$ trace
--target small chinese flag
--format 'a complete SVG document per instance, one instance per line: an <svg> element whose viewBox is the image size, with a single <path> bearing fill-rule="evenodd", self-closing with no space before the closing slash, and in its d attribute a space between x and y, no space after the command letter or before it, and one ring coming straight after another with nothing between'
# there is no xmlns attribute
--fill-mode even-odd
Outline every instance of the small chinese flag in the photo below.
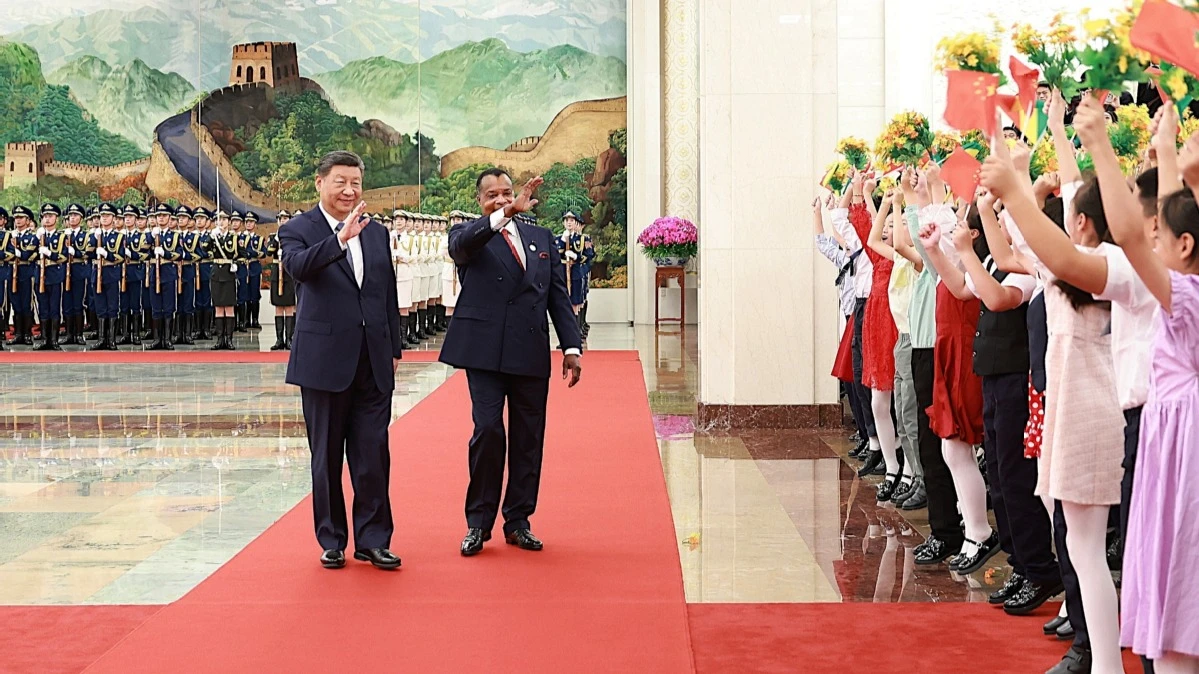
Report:
<svg viewBox="0 0 1199 674"><path fill-rule="evenodd" d="M994 113L996 93L998 88L998 74L958 70L947 70L946 74L948 79L947 100L944 118L948 125L960 131L981 129L987 137L992 137L995 129L995 117Z"/></svg>
<svg viewBox="0 0 1199 674"><path fill-rule="evenodd" d="M943 179L957 197L966 202L972 202L979 182L979 174L982 164L959 144L942 165L941 174Z"/></svg>
<svg viewBox="0 0 1199 674"><path fill-rule="evenodd" d="M1036 96L1037 87L1040 77L1040 71L1025 64L1013 55L1009 61L1009 67L1012 77L1018 88L1018 97L1022 107L1026 110L1033 109L1037 101Z"/></svg>
<svg viewBox="0 0 1199 674"><path fill-rule="evenodd" d="M1199 76L1199 52L1196 48L1196 35L1199 31L1199 15L1174 4L1157 0L1151 0L1144 4L1131 30L1130 39L1132 45L1157 57Z"/></svg>

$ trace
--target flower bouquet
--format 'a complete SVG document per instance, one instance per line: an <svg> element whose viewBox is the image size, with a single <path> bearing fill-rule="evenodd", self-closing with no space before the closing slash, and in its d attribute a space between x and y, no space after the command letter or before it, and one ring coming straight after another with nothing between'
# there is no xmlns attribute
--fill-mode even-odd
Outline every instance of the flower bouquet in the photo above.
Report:
<svg viewBox="0 0 1199 674"><path fill-rule="evenodd" d="M1006 83L1006 77L999 65L1000 53L1000 42L995 36L977 32L970 32L945 37L938 43L934 65L941 71L950 70L961 70L991 73L998 76L1001 85Z"/></svg>
<svg viewBox="0 0 1199 674"><path fill-rule="evenodd" d="M925 116L916 112L909 111L900 113L893 118L876 141L874 147L874 152L885 168L894 165L918 165L932 146L934 139L928 120Z"/></svg>
<svg viewBox="0 0 1199 674"><path fill-rule="evenodd" d="M889 191L896 189L898 186L898 180L892 175L886 175L881 178L871 196L882 197Z"/></svg>
<svg viewBox="0 0 1199 674"><path fill-rule="evenodd" d="M931 159L939 165L943 163L956 149L957 146L962 143L962 138L957 132L951 131L941 132L943 131L934 132L934 138L930 152Z"/></svg>
<svg viewBox="0 0 1199 674"><path fill-rule="evenodd" d="M640 233L637 239L647 257L651 258L657 266L682 266L698 252L698 231L695 225L686 219L674 217L661 217Z"/></svg>
<svg viewBox="0 0 1199 674"><path fill-rule="evenodd" d="M1032 63L1041 69L1043 79L1061 92L1065 100L1070 100L1081 87L1071 74L1077 69L1079 62L1077 39L1074 26L1063 22L1063 15L1059 13L1052 20L1048 33L1042 35L1026 23L1013 25L1011 38L1016 51L1024 56Z"/></svg>
<svg viewBox="0 0 1199 674"><path fill-rule="evenodd" d="M837 194L843 194L845 187L848 183L851 169L850 163L845 160L838 160L829 165L820 184Z"/></svg>
<svg viewBox="0 0 1199 674"><path fill-rule="evenodd" d="M839 142L836 148L836 152L842 154L847 162L854 168L858 170L864 170L869 162L869 146L866 141L855 137L846 137Z"/></svg>
<svg viewBox="0 0 1199 674"><path fill-rule="evenodd" d="M1178 147L1181 148L1192 135L1199 131L1199 119L1190 114L1189 109L1180 121L1179 128L1179 132L1177 142Z"/></svg>
<svg viewBox="0 0 1199 674"><path fill-rule="evenodd" d="M1120 163L1121 168L1125 175L1132 175L1142 160L1144 151L1148 146L1151 139L1150 128L1150 120L1147 107L1143 105L1139 106L1128 105L1117 109L1118 121L1108 127L1108 135Z"/></svg>
<svg viewBox="0 0 1199 674"><path fill-rule="evenodd" d="M1175 105L1180 115L1184 114L1199 91L1199 79L1185 69L1173 65L1167 62L1161 62L1160 67L1161 73L1157 80L1158 86Z"/></svg>
<svg viewBox="0 0 1199 674"><path fill-rule="evenodd" d="M1142 0L1132 0L1130 6L1118 12L1111 19L1089 19L1084 21L1084 27L1087 37L1087 45L1080 56L1080 62L1088 68L1085 77L1085 86L1093 90L1113 92L1123 89L1126 83L1138 83L1148 81L1147 69L1152 61L1151 55L1134 47L1130 40L1131 27L1140 11Z"/></svg>
<svg viewBox="0 0 1199 674"><path fill-rule="evenodd" d="M1058 171L1059 165L1055 149L1053 143L1049 142L1041 142L1036 144L1030 158L1030 175L1034 181L1042 175Z"/></svg>

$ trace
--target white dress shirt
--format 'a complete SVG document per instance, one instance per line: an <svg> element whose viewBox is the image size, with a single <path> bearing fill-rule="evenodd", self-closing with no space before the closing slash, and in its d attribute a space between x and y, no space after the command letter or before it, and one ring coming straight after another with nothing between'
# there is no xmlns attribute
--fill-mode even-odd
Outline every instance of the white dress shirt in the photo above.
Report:
<svg viewBox="0 0 1199 674"><path fill-rule="evenodd" d="M350 239L348 243L338 242L341 248L348 251L356 283L361 288L364 278L363 256L360 235ZM342 223L332 216L320 204L319 208L336 236L338 227Z"/></svg>
<svg viewBox="0 0 1199 674"><path fill-rule="evenodd" d="M501 208L490 215L490 225L492 230L503 235L501 231L507 231L513 247L517 252L522 268L527 268L527 259L522 240L515 222L505 216ZM581 356L581 350L577 348L566 348L563 355L572 355Z"/></svg>

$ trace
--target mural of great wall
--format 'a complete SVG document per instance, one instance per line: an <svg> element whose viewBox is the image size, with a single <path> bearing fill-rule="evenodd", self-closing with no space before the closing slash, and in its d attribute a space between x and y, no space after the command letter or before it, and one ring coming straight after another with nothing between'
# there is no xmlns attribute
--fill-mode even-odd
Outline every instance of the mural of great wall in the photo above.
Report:
<svg viewBox="0 0 1199 674"><path fill-rule="evenodd" d="M272 223L278 210L308 209L315 204L315 160L328 149L353 149L367 162L364 198L372 212L387 213L397 206L435 213L475 209L473 177L484 166L502 166L519 182L539 174L546 176L537 215L545 224L558 227L565 210L581 213L600 249L596 278L601 283L622 284L627 246L624 233L627 210L625 69L622 39L613 23L594 23L624 4L615 0L556 0L557 9L544 17L544 37L527 37L518 47L493 37L495 26L529 22L516 4L478 25L489 27L475 43L454 22L474 25L473 9L455 10L451 24L434 25L449 15L433 10L412 17L402 0L369 0L374 11L362 18L361 31L414 31L392 44L377 39L378 48L325 41L322 26L368 0L345 0L294 15L265 0L252 0L229 7L219 26L258 25L217 53L211 40L179 49L178 28L159 13L131 12L118 1L98 12L106 0L62 0L51 10L30 13L30 26L0 38L0 96L12 104L0 108L0 141L5 145L0 174L0 205L108 201L146 205L162 202L255 212L263 223ZM135 19L144 24L129 40L100 39ZM59 11L79 39L57 40L67 24L42 23ZM273 40L270 33L297 39ZM248 22L251 15L271 21ZM590 22L591 32L576 29Z"/></svg>

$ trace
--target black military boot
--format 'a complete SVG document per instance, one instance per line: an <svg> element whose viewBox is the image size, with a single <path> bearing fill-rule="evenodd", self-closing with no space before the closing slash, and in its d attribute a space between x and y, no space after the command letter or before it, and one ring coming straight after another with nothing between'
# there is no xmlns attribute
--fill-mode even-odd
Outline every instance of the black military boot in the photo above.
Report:
<svg viewBox="0 0 1199 674"><path fill-rule="evenodd" d="M195 341L208 341L212 338L208 332L210 308L197 309L197 331L195 337Z"/></svg>
<svg viewBox="0 0 1199 674"><path fill-rule="evenodd" d="M97 349L107 351L115 351L119 350L116 344L116 319L112 318L102 318L100 321L100 329L102 342Z"/></svg>
<svg viewBox="0 0 1199 674"><path fill-rule="evenodd" d="M194 315L184 314L177 314L176 321L178 325L176 330L177 338L174 343L181 345L194 345L195 343L191 336L191 323Z"/></svg>
<svg viewBox="0 0 1199 674"><path fill-rule="evenodd" d="M296 323L296 319L294 315L289 315L285 317L285 350L291 350L294 337ZM403 343L403 339L401 339L401 343Z"/></svg>
<svg viewBox="0 0 1199 674"><path fill-rule="evenodd" d="M99 319L94 310L87 310L88 322L85 332L87 332L84 338L85 340L96 341L102 339Z"/></svg>
<svg viewBox="0 0 1199 674"><path fill-rule="evenodd" d="M132 324L132 314L128 313L124 313L119 317L120 327L119 332L124 334L118 343L120 345L132 345L136 342Z"/></svg>
<svg viewBox="0 0 1199 674"><path fill-rule="evenodd" d="M253 301L248 304L249 313L248 322L249 328L262 330L259 317L260 309L260 302Z"/></svg>
<svg viewBox="0 0 1199 674"><path fill-rule="evenodd" d="M283 316L276 315L275 318L276 343L271 348L272 352L286 349L286 342L284 334L285 328L285 320Z"/></svg>

